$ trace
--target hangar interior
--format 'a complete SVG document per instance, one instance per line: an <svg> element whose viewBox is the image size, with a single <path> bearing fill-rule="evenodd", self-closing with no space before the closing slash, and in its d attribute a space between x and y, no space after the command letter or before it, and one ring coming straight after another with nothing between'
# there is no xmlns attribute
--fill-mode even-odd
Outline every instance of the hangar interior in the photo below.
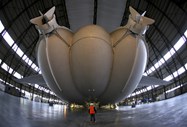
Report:
<svg viewBox="0 0 187 127"><path fill-rule="evenodd" d="M39 37L38 32L29 20L40 15L38 11L39 9L43 14L52 7L56 7L55 13L58 24L69 28L73 31L77 31L82 26L90 24L96 24L102 26L109 32L120 26L124 26L127 22L129 14L129 6L131 6L137 10L141 14L146 10L146 16L155 19L155 23L150 27L145 36L149 49L149 55L148 62L144 76L149 76L171 82L170 84L163 86L145 86L137 89L126 99L119 104L124 105L129 105L135 101L143 100L143 103L167 99L187 92L187 12L187 2L184 0L119 0L83 0L79 1L75 0L50 0L46 1L42 0L4 0L0 2L0 82L1 90L13 95L26 98L37 101L43 102L64 103L59 99L58 99L52 91L47 87L34 84L22 84L15 81L17 79L37 74L41 74L40 68L38 66L36 58L36 48Z"/></svg>

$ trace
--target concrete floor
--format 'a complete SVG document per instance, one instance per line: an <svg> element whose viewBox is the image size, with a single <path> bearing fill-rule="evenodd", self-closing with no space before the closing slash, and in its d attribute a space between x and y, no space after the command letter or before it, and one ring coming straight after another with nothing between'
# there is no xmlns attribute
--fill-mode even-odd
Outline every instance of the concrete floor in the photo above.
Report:
<svg viewBox="0 0 187 127"><path fill-rule="evenodd" d="M140 105L135 108L127 107L121 107L117 110L103 111L105 110L99 110L96 116L97 122L93 124L89 122L89 116L86 110L84 111L71 111L67 110L65 106L54 105L52 108L48 104L44 104L20 98L15 97L7 94L0 91L0 127L187 127L187 94L182 95L171 99L150 104Z"/></svg>

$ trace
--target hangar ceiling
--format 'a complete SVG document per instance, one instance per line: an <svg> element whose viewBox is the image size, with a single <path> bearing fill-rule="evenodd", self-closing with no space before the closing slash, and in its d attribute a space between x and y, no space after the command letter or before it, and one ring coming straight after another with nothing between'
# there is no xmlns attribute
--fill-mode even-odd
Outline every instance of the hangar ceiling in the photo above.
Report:
<svg viewBox="0 0 187 127"><path fill-rule="evenodd" d="M39 9L43 14L52 7L55 6L57 10L55 12L58 24L69 28L74 31L76 31L81 27L90 24L95 24L100 25L110 32L120 26L124 26L127 22L129 14L129 5L136 9L140 13L146 12L146 16L155 19L155 23L150 27L146 34L146 39L149 46L149 58L147 68L144 74L168 81L173 81L176 85L187 82L187 41L187 2L184 0L112 0L2 0L0 3L0 66L0 79L8 83L16 84L13 79L15 78L19 78L20 75L24 77L40 73L37 63L36 56L36 50L35 50L39 36L37 31L34 26L30 23L30 19L39 16ZM6 36L12 37L7 40ZM15 52L22 52L19 54Z"/></svg>

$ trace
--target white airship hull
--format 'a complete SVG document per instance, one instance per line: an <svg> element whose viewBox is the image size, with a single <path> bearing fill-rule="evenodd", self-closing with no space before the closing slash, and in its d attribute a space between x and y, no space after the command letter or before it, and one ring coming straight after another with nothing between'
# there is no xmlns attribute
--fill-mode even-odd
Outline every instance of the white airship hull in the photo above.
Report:
<svg viewBox="0 0 187 127"><path fill-rule="evenodd" d="M145 68L147 60L147 51L143 41L141 37L137 37L130 32L115 46L114 46L117 41L121 38L124 33L128 32L128 29L124 28L119 29L110 34L100 27L96 25L90 25L81 29L75 34L74 34L66 29L59 27L57 32L62 36L65 42L64 42L54 33L50 34L41 40L40 39L38 50L38 63L47 84L60 98L68 102L81 103L92 100L99 101L105 103L113 103L118 101L127 96L135 89L139 82L141 78ZM71 47L65 44L66 41Z"/></svg>
<svg viewBox="0 0 187 127"><path fill-rule="evenodd" d="M81 104L87 101L97 101L103 104L118 102L128 96L137 86L141 79L146 66L148 54L145 44L144 36L149 24L153 24L154 20L148 18L140 15L132 8L130 7L131 16L129 16L129 20L126 26L119 28L110 34L101 27L97 25L89 25L79 29L75 34L67 28L59 26L56 21L54 13L55 7L54 7L45 14L30 20L32 23L36 25L36 27L42 35L38 43L38 51L37 55L38 63L45 81L54 93L63 100L68 102Z"/></svg>

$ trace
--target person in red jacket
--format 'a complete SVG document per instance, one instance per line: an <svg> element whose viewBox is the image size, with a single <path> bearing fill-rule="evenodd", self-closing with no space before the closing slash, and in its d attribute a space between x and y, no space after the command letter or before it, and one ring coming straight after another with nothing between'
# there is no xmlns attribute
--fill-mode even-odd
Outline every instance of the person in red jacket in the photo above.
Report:
<svg viewBox="0 0 187 127"><path fill-rule="evenodd" d="M93 103L90 103L89 110L90 117L90 121L95 123L96 119L95 120L96 109Z"/></svg>

